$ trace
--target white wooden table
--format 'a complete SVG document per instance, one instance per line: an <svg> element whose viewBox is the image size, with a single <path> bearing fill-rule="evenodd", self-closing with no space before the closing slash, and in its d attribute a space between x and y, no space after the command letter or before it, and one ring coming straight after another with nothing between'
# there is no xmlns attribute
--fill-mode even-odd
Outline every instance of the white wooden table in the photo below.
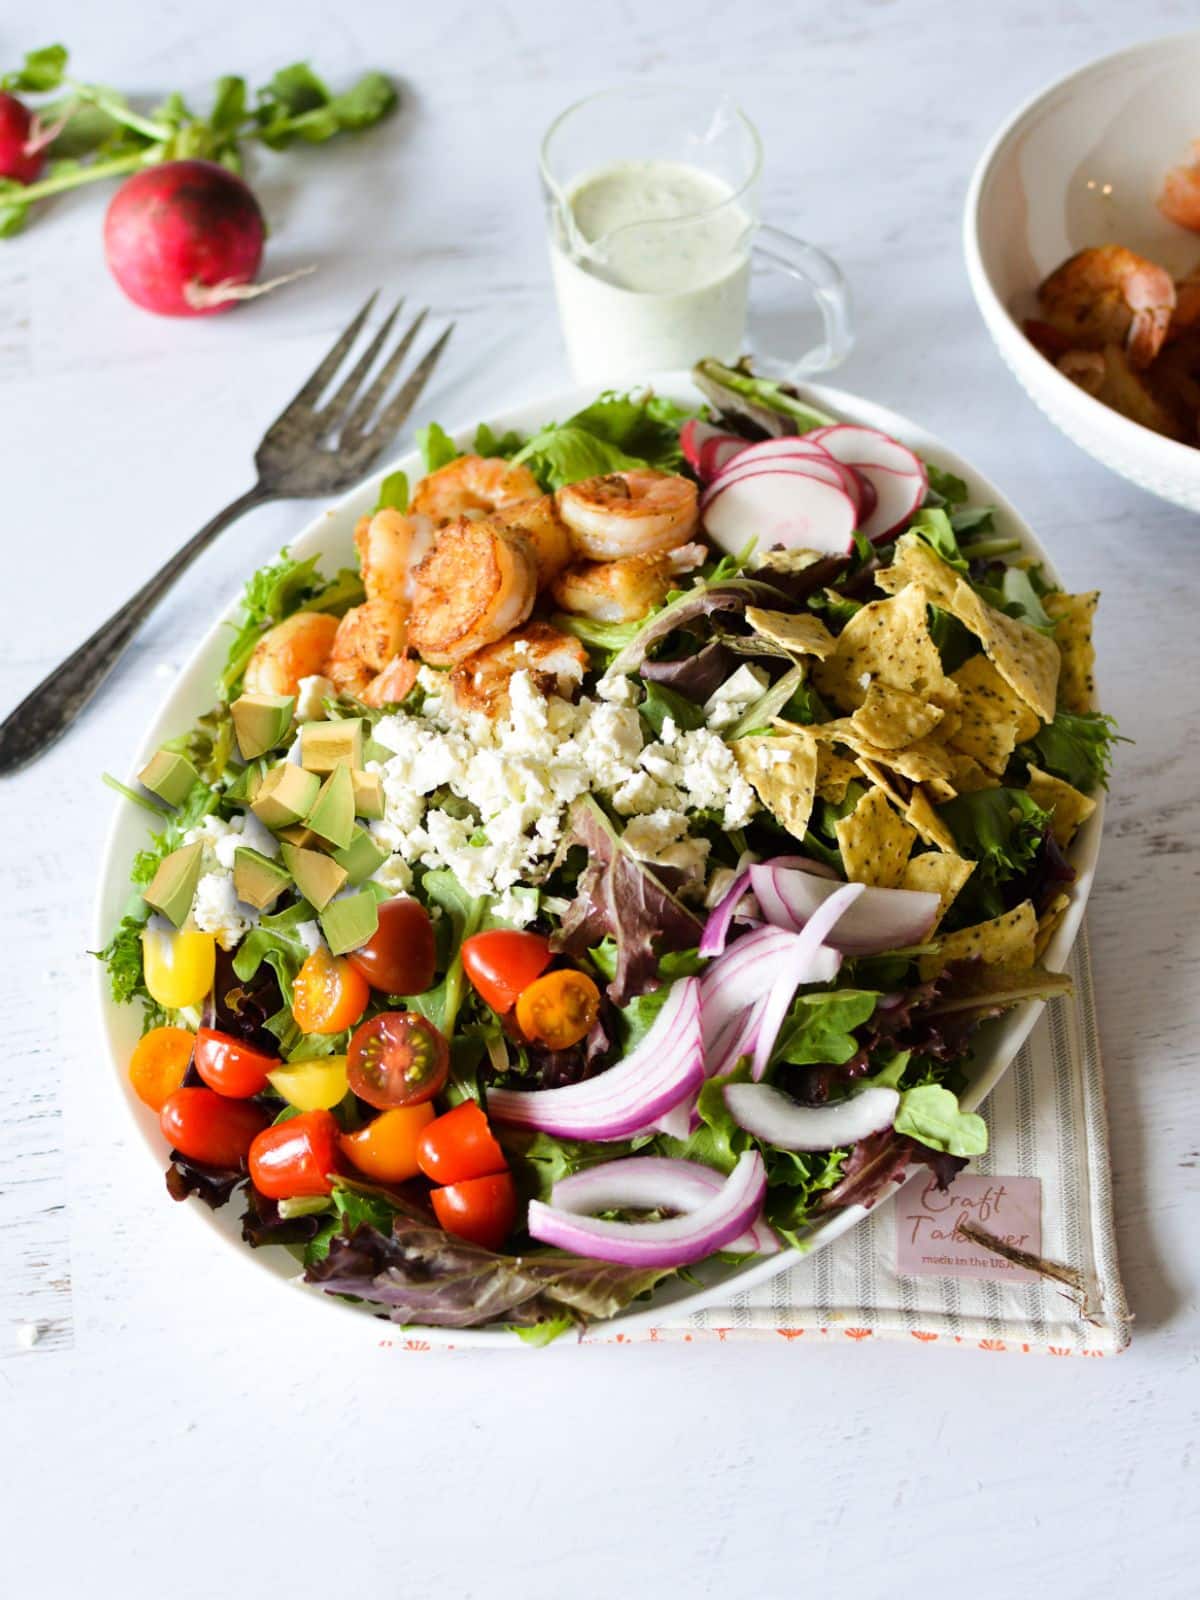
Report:
<svg viewBox="0 0 1200 1600"><path fill-rule="evenodd" d="M853 1597L934 1590L971 1596L1196 1593L1197 1232L1198 951L1200 624L1197 523L1113 478L1047 427L998 362L969 297L957 237L967 171L989 132L1011 106L1072 64L1191 20L1182 3L1059 5L629 3L402 6L374 1L191 5L61 0L53 24L84 75L150 94L307 57L336 81L373 64L404 78L404 110L364 141L263 159L252 173L271 220L270 270L316 262L317 274L251 309L192 324L151 319L120 299L100 260L101 194L68 198L0 252L0 706L10 706L215 508L246 486L252 443L369 288L381 283L458 320L459 330L423 412L457 424L563 380L533 175L536 137L554 112L580 94L636 75L722 81L759 122L767 144L767 213L837 253L857 291L860 345L837 379L938 429L1014 495L1077 587L1104 587L1098 639L1105 701L1137 744L1122 748L1091 919L1108 1071L1122 1254L1138 1326L1132 1351L1117 1361L1042 1361L893 1347L657 1346L406 1358L342 1315L304 1315L272 1281L227 1258L170 1206L125 1121L96 1040L86 948L93 879L112 801L97 772L127 769L141 728L216 606L310 514L295 505L260 509L225 538L156 617L78 731L28 774L0 783L0 1008L7 1059L0 1100L0 1570L13 1597L288 1595L776 1597L817 1589ZM0 42L5 66L43 38L9 23Z"/></svg>

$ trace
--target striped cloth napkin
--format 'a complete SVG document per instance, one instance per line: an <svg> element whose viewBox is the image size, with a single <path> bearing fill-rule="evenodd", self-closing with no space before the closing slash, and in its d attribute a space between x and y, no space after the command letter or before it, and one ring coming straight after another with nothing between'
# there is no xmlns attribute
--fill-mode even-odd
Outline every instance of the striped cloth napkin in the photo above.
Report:
<svg viewBox="0 0 1200 1600"><path fill-rule="evenodd" d="M943 1239L961 1208L926 1216L924 1198L942 1207L924 1167L866 1220L832 1243L750 1291L730 1295L729 1304L709 1307L640 1334L588 1333L584 1342L723 1340L749 1335L809 1340L896 1338L932 1345L964 1345L990 1351L1098 1356L1118 1353L1129 1344L1132 1323L1119 1273L1113 1220L1106 1112L1086 925L1080 932L1069 963L1075 994L1050 1003L1015 1063L981 1109L990 1127L990 1150L968 1168L973 1204L1011 1179L999 1208L984 1204L970 1216L989 1232L1002 1237L1008 1193L1030 1193L1036 1214L1037 1187L1019 1180L1040 1180L1040 1243L1032 1252L1072 1270L1080 1291L992 1259L993 1276L943 1275L936 1270L944 1245L926 1243L907 1252L906 1267L929 1251L920 1275L897 1270L902 1240L925 1239L935 1223ZM978 1246L961 1242L954 1249L969 1271L988 1270L988 1258Z"/></svg>

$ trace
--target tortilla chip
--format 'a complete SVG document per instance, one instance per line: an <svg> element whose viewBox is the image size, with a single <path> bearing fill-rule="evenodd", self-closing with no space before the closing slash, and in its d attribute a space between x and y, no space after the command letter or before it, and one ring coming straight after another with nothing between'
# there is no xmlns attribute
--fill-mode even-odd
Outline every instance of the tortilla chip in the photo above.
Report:
<svg viewBox="0 0 1200 1600"><path fill-rule="evenodd" d="M864 751L874 759L878 759L914 783L923 783L931 780L949 782L953 772L953 762L949 753L934 741L926 739L916 741L904 749L880 752L874 750Z"/></svg>
<svg viewBox="0 0 1200 1600"><path fill-rule="evenodd" d="M1096 802L1076 789L1070 784L1031 765L1029 769L1028 791L1037 804L1051 813L1050 830L1057 844L1064 850L1068 848L1079 827L1096 810Z"/></svg>
<svg viewBox="0 0 1200 1600"><path fill-rule="evenodd" d="M868 781L883 791L903 815L908 809L908 798L896 785L894 779L895 775L870 757L859 756L855 764Z"/></svg>
<svg viewBox="0 0 1200 1600"><path fill-rule="evenodd" d="M971 756L960 753L951 745L948 750L954 770L950 780L959 794L973 792L980 789L1000 786L1000 777L985 768Z"/></svg>
<svg viewBox="0 0 1200 1600"><path fill-rule="evenodd" d="M924 591L910 587L895 597L865 605L849 620L839 637L834 653L814 669L813 677L818 691L841 710L853 711L865 702L867 685L876 679L888 687L904 690L920 698L935 699L934 692L946 682L939 654L928 631Z"/></svg>
<svg viewBox="0 0 1200 1600"><path fill-rule="evenodd" d="M1062 708L1070 712L1081 713L1091 710L1095 704L1095 684L1093 675L1095 652L1092 642L1092 623L1099 596L1095 591L1078 595L1055 593L1046 596L1043 601L1045 612L1058 620L1054 638L1059 648L1062 664L1058 687L1058 701Z"/></svg>
<svg viewBox="0 0 1200 1600"><path fill-rule="evenodd" d="M1072 899L1067 893L1060 893L1054 898L1038 920L1034 951L1035 961L1040 961L1049 943L1060 925Z"/></svg>
<svg viewBox="0 0 1200 1600"><path fill-rule="evenodd" d="M948 851L933 849L912 857L907 862L901 884L901 888L939 894L940 903L934 930L938 926L975 868L976 863Z"/></svg>
<svg viewBox="0 0 1200 1600"><path fill-rule="evenodd" d="M956 931L943 938L938 953L920 958L919 969L922 982L934 978L948 963L978 958L988 964L1001 964L1016 969L1031 967L1034 963L1037 921L1032 902L1027 900L1014 909L997 918Z"/></svg>
<svg viewBox="0 0 1200 1600"><path fill-rule="evenodd" d="M817 744L808 731L797 728L785 735L753 735L734 741L731 746L742 774L752 786L767 809L798 839L802 839L807 829L813 805L817 772Z"/></svg>
<svg viewBox="0 0 1200 1600"><path fill-rule="evenodd" d="M979 653L958 670L955 676L963 692L961 704L961 726L951 741L955 751L961 752L991 772L1002 774L1018 741L1019 730L1026 718L1032 718L1035 732L1039 724L1031 711L1020 702L985 654Z"/></svg>
<svg viewBox="0 0 1200 1600"><path fill-rule="evenodd" d="M820 620L810 614L796 614L748 607L745 613L747 621L756 632L795 655L813 655L823 660L833 654L837 646L837 639Z"/></svg>
<svg viewBox="0 0 1200 1600"><path fill-rule="evenodd" d="M875 574L876 585L888 594L896 594L910 585L921 588L930 602L948 610L960 575L917 534L905 533L897 542L891 567Z"/></svg>
<svg viewBox="0 0 1200 1600"><path fill-rule="evenodd" d="M835 828L848 881L891 888L899 887L916 835L915 830L898 816L882 790L873 788L861 797L854 811L836 823Z"/></svg>
<svg viewBox="0 0 1200 1600"><path fill-rule="evenodd" d="M910 745L932 731L942 721L944 710L900 689L873 680L868 687L864 701L849 720L861 739L884 749L894 749Z"/></svg>
<svg viewBox="0 0 1200 1600"><path fill-rule="evenodd" d="M1005 615L986 604L969 585L960 579L948 609L979 638L986 653L1002 677L1026 705L1030 706L1044 723L1054 718L1060 662L1059 650L1055 642L1024 623Z"/></svg>
<svg viewBox="0 0 1200 1600"><path fill-rule="evenodd" d="M839 805L844 799L849 783L860 777L856 763L834 751L827 742L818 744L817 753L816 795Z"/></svg>
<svg viewBox="0 0 1200 1600"><path fill-rule="evenodd" d="M924 789L919 786L913 789L906 811L906 818L925 842L949 853L957 853L957 843L951 831L937 813Z"/></svg>

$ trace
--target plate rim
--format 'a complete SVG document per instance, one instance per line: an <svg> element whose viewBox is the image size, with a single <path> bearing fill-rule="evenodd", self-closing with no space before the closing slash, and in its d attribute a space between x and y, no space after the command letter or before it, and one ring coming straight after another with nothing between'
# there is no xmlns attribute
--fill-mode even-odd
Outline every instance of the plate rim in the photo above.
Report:
<svg viewBox="0 0 1200 1600"><path fill-rule="evenodd" d="M579 1339L603 1339L609 1332L629 1335L699 1311L759 1285L830 1244L868 1215L867 1207L849 1206L818 1225L801 1252L788 1249L718 1273L716 1281L677 1295L657 1293L649 1305L635 1307L580 1331ZM973 498L995 506L1024 546L1059 581L1054 561L1022 514L991 480L926 428L888 407L832 386L806 383L799 390L812 404L890 433L970 482ZM202 675L209 672L224 630L239 612L244 583L214 617L159 703L137 745L131 770L135 774L186 713L176 707L195 697ZM134 1010L110 999L105 968L98 962L92 977L102 1038L126 1113L141 1146L162 1176L162 1147L156 1117L132 1094L120 1037ZM104 837L92 907L93 948L102 950L129 897L128 851L121 847L121 836L141 826L141 818L124 798L117 796ZM380 1314L323 1293L302 1282L298 1266L282 1251L266 1255L248 1248L223 1217L196 1203L181 1206L252 1268L303 1290L292 1299L340 1311L379 1335ZM355 520L373 505L383 478L400 469L412 475L421 458L415 447L394 458L307 521L285 548L301 555L328 553L321 542L331 524L349 541ZM1073 900L1046 951L1046 964L1057 970L1064 968L1081 924L1096 871L1106 798L1101 790L1095 811L1078 834L1071 856L1078 873ZM991 1063L959 1098L967 1109L976 1108L1011 1067L1046 1003L1029 999L987 1027L1000 1035ZM490 414L491 427L529 429L549 417L567 415L593 400L603 386L576 384ZM382 1324L400 1342L411 1333L427 1344L443 1347L514 1348L524 1344L517 1333L504 1329L454 1329L415 1325L405 1330L387 1321ZM639 385L694 404L701 397L688 372L651 373ZM478 420L447 431L457 443L470 440ZM879 1203L888 1204L901 1189L897 1186ZM205 693L211 703L211 677Z"/></svg>

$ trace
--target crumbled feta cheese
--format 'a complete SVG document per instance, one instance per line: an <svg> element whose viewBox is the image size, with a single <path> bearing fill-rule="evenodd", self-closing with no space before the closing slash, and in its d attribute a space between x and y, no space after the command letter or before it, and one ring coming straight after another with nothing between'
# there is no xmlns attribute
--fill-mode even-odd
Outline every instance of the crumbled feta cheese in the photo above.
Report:
<svg viewBox="0 0 1200 1600"><path fill-rule="evenodd" d="M393 855L384 861L373 876L373 881L380 883L389 893L397 895L406 893L412 886L413 879L410 867L399 855Z"/></svg>
<svg viewBox="0 0 1200 1600"><path fill-rule="evenodd" d="M231 873L223 872L203 873L198 882L192 909L192 918L197 929L213 934L224 950L231 950L258 920L257 913L237 900Z"/></svg>
<svg viewBox="0 0 1200 1600"><path fill-rule="evenodd" d="M609 703L628 706L637 704L639 696L639 689L633 678L625 674L620 673L609 676L602 677L596 685L594 693L599 700Z"/></svg>
<svg viewBox="0 0 1200 1600"><path fill-rule="evenodd" d="M330 679L321 674L302 677L299 681L294 711L295 718L299 721L307 721L324 719L326 714L324 704L325 698L335 694L335 687Z"/></svg>
<svg viewBox="0 0 1200 1600"><path fill-rule="evenodd" d="M323 941L318 921L311 920L297 924L293 930L295 936L303 945L308 955L315 953L321 946Z"/></svg>
<svg viewBox="0 0 1200 1600"><path fill-rule="evenodd" d="M702 870L710 848L709 840L688 836L688 820L685 814L662 809L645 816L632 818L624 830L623 841L633 854L649 863L674 867L690 875Z"/></svg>
<svg viewBox="0 0 1200 1600"><path fill-rule="evenodd" d="M707 726L716 731L732 726L760 697L768 686L766 675L759 669L747 663L741 666L712 693L704 707Z"/></svg>

